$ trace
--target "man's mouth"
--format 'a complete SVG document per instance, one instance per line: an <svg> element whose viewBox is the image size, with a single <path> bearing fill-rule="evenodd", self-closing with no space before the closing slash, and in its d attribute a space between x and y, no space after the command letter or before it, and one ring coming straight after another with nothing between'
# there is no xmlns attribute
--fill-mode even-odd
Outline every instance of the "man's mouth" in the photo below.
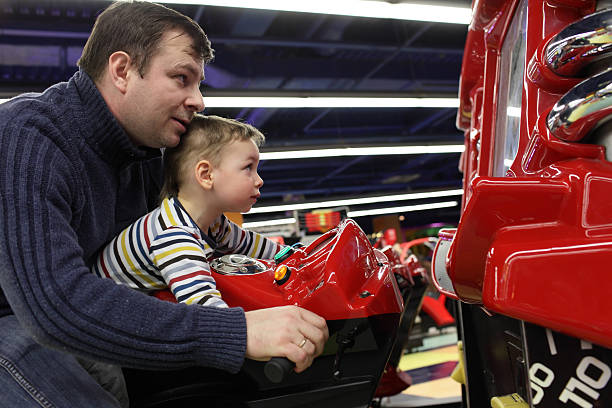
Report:
<svg viewBox="0 0 612 408"><path fill-rule="evenodd" d="M185 132L188 126L190 121L187 119L172 117L173 120L181 125L183 129L183 133Z"/></svg>

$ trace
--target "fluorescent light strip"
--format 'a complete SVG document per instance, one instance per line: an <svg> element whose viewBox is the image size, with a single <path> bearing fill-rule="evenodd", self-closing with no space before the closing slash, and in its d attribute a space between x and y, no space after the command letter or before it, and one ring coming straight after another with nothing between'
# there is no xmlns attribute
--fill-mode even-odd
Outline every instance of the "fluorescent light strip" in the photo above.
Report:
<svg viewBox="0 0 612 408"><path fill-rule="evenodd" d="M471 9L467 7L438 6L403 3L392 3L380 1L356 0L255 0L163 0L162 3L175 4L208 5L215 6L299 12L340 15L359 17L380 18L437 22L442 23L469 24L471 20Z"/></svg>
<svg viewBox="0 0 612 408"><path fill-rule="evenodd" d="M450 202L445 202L426 204L407 206L378 209L367 210L353 211L348 212L347 215L348 217L353 218L364 216L383 214L411 212L418 211L442 208L454 207L454 206L458 205L458 201L448 201Z"/></svg>
<svg viewBox="0 0 612 408"><path fill-rule="evenodd" d="M204 101L206 108L239 108L243 107L256 108L339 108L343 107L360 108L458 108L459 104L458 98L380 97L311 97L307 96L301 97L252 97L244 96L230 97L212 96L208 97L204 93Z"/></svg>
<svg viewBox="0 0 612 408"><path fill-rule="evenodd" d="M243 228L253 228L265 226L274 226L292 224L296 222L296 218L285 218L283 219L277 219L260 221L248 222L244 222L242 225Z"/></svg>
<svg viewBox="0 0 612 408"><path fill-rule="evenodd" d="M378 98L374 97L295 97L245 97L241 96L231 97L210 97L204 96L205 108L326 108L435 108L457 108L459 103L457 98L422 98L382 97ZM0 99L0 104L7 101L10 99Z"/></svg>
<svg viewBox="0 0 612 408"><path fill-rule="evenodd" d="M396 213L400 213L420 211L433 209L454 207L458 205L458 201L448 201L450 202L445 202L417 205L398 207L387 208L368 210L356 211L348 212L347 216L351 218L355 218L363 216ZM276 219L243 223L242 226L244 229L268 226L275 226L293 224L297 222L295 218L285 218L281 219Z"/></svg>
<svg viewBox="0 0 612 408"><path fill-rule="evenodd" d="M463 195L463 189L455 189L451 190L445 190L417 193L399 194L395 195L366 197L353 199L347 199L308 203L271 206L253 207L247 214L265 213L297 210L321 208L331 208L341 206L357 205L383 202L409 200L432 198L459 195Z"/></svg>
<svg viewBox="0 0 612 408"><path fill-rule="evenodd" d="M407 146L362 147L332 148L334 149L315 149L290 151L264 152L260 153L260 160L272 160L327 157L354 156L389 155L426 154L455 153L462 153L466 146L457 144L455 145L429 145Z"/></svg>

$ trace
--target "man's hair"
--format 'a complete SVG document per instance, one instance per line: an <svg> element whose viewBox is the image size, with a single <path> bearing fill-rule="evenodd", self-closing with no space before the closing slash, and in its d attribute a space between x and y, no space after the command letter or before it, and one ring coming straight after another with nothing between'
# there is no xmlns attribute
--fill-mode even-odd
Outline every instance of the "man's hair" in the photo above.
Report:
<svg viewBox="0 0 612 408"><path fill-rule="evenodd" d="M187 172L200 160L209 160L213 166L219 165L221 160L221 150L229 144L235 141L253 140L259 148L265 141L264 135L253 126L236 120L212 115L195 114L186 132L182 137L178 145L172 148L165 149L164 156L164 184L160 196L162 200L167 197L176 196Z"/></svg>
<svg viewBox="0 0 612 408"><path fill-rule="evenodd" d="M150 60L158 50L162 36L166 32L173 29L181 30L192 39L192 46L195 57L200 57L205 64L211 61L214 56L214 52L206 35L200 26L190 18L178 12L161 5L144 1L120 1L112 4L100 14L97 18L90 36L77 63L94 81L99 80L107 66L110 55L118 51L125 51L131 58L142 77L145 73Z"/></svg>

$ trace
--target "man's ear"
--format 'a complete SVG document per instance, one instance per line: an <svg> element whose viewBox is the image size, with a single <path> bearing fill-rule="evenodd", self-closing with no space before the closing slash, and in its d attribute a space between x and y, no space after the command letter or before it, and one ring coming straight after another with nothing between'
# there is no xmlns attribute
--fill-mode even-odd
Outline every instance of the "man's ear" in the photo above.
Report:
<svg viewBox="0 0 612 408"><path fill-rule="evenodd" d="M213 185L213 168L211 163L207 160L199 160L195 166L195 176L196 180L203 188L208 190L212 189Z"/></svg>
<svg viewBox="0 0 612 408"><path fill-rule="evenodd" d="M125 51L116 51L109 56L108 65L109 76L113 84L121 93L125 93L127 91L128 75L132 64L131 57Z"/></svg>

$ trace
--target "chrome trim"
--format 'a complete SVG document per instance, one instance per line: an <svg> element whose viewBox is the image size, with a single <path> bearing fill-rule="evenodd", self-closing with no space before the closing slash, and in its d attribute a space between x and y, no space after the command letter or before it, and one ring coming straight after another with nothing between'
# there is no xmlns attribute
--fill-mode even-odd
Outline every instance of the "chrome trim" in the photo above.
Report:
<svg viewBox="0 0 612 408"><path fill-rule="evenodd" d="M597 126L589 136L588 143L603 146L605 149L605 156L606 160L612 162L612 120L608 120L600 126Z"/></svg>
<svg viewBox="0 0 612 408"><path fill-rule="evenodd" d="M440 289L456 296L455 290L453 286L452 281L448 274L446 266L446 260L452 241L443 238L439 239L433 254L432 271L434 281L434 285Z"/></svg>
<svg viewBox="0 0 612 408"><path fill-rule="evenodd" d="M553 107L547 118L547 126L551 133L558 138L570 142L581 140L596 124L612 114L612 67L607 70L580 83L567 92Z"/></svg>
<svg viewBox="0 0 612 408"><path fill-rule="evenodd" d="M568 77L580 76L580 72L587 66L598 60L612 56L612 8L596 12L576 22L569 25L553 38L547 46L545 52L545 62L549 69L561 76Z"/></svg>

